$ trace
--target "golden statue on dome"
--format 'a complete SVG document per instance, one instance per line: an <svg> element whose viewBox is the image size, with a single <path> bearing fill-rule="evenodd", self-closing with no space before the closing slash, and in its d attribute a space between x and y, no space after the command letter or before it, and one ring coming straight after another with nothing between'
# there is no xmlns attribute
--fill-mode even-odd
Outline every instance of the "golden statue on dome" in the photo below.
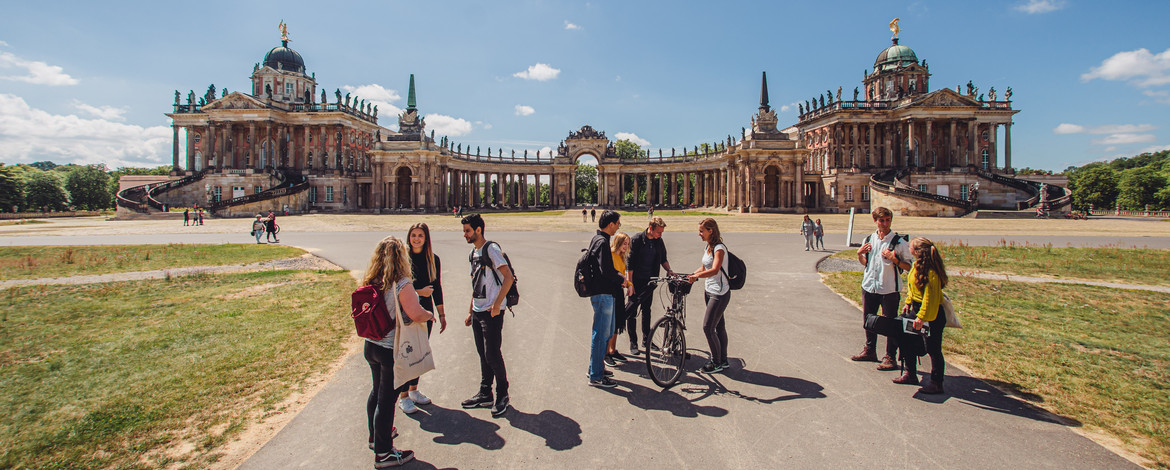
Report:
<svg viewBox="0 0 1170 470"><path fill-rule="evenodd" d="M893 34L893 38L896 39L900 31L900 28L898 24L901 18L894 18L889 24L889 28Z"/></svg>
<svg viewBox="0 0 1170 470"><path fill-rule="evenodd" d="M287 27L286 23L281 20L278 27L281 32L281 41L290 41L288 34Z"/></svg>

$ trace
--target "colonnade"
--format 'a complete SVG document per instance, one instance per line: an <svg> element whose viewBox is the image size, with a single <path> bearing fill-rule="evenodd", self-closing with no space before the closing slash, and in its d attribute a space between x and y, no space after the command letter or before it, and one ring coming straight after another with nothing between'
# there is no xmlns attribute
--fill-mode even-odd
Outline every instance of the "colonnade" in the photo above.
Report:
<svg viewBox="0 0 1170 470"><path fill-rule="evenodd" d="M222 171L287 167L308 173L343 172L368 173L370 168L368 153L374 142L373 134L340 124L302 125L288 125L270 120L238 122L209 122L205 125L195 126L174 125L173 168L180 169L180 152L177 138L181 128L185 128L186 136L185 162L187 170L197 171L213 166Z"/></svg>
<svg viewBox="0 0 1170 470"><path fill-rule="evenodd" d="M805 170L824 172L833 169L854 168L866 170L877 168L913 168L932 167L938 169L973 166L991 170L999 168L998 131L1000 125L1004 126L1004 158L1002 168L1011 170L1011 123L979 122L972 118L908 118L895 122L836 122L804 133L805 144L811 151L811 157L806 163Z"/></svg>

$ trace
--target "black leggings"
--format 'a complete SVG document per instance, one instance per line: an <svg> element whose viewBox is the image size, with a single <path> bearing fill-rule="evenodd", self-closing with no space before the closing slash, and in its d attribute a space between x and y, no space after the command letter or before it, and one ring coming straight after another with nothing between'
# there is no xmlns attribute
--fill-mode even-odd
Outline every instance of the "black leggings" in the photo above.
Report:
<svg viewBox="0 0 1170 470"><path fill-rule="evenodd" d="M730 291L722 295L715 295L705 292L706 309L703 322L703 330L709 344L712 360L715 364L722 364L727 362L727 336L725 324L725 311L730 299Z"/></svg>
<svg viewBox="0 0 1170 470"><path fill-rule="evenodd" d="M930 336L926 337L926 345L927 353L930 357L932 367L930 377L932 382L941 385L945 377L945 362L941 346L942 342L944 328L946 324L946 317L941 304L935 320L928 322L930 331ZM917 374L917 362L918 358L908 358L904 362L906 370L911 374ZM911 315L916 315L921 306L919 302L913 302L911 308Z"/></svg>
<svg viewBox="0 0 1170 470"><path fill-rule="evenodd" d="M405 386L398 390L393 389L394 375L394 353L392 349L382 347L365 340L364 356L370 366L372 374L372 389L367 402L367 412L369 435L374 443L375 452L380 453L390 452L393 447L392 433L396 403L400 390L406 390Z"/></svg>
<svg viewBox="0 0 1170 470"><path fill-rule="evenodd" d="M637 303L636 309L630 312L626 320L626 329L628 333L631 344L638 344L638 334L636 329L640 310L642 334L646 341L649 341L649 336L651 316L651 311L655 287L646 282L644 283L635 283L635 294L629 297L628 303Z"/></svg>

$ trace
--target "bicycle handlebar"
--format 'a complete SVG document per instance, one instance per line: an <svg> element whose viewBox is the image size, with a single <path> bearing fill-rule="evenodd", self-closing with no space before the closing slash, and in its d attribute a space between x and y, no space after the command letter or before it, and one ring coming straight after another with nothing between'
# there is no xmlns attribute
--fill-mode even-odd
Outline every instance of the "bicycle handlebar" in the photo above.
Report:
<svg viewBox="0 0 1170 470"><path fill-rule="evenodd" d="M669 274L666 276L657 277L653 277L649 278L649 283L657 283L673 281L688 281L688 275L679 273Z"/></svg>

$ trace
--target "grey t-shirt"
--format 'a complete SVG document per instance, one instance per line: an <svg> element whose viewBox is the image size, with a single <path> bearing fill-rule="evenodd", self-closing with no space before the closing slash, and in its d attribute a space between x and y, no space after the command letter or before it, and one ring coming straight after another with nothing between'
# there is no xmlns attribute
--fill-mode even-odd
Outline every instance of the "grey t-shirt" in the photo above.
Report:
<svg viewBox="0 0 1170 470"><path fill-rule="evenodd" d="M499 293L501 286L496 280L497 275L502 282L503 277L499 272L499 268L508 264L503 255L498 244L490 242L487 246L488 255L492 261L495 276L486 269L478 276L477 275L480 265L481 249L473 247L470 256L470 275L472 276L473 288L472 309L477 312L485 312L490 310L492 304ZM478 292L483 293L483 298L474 294Z"/></svg>

